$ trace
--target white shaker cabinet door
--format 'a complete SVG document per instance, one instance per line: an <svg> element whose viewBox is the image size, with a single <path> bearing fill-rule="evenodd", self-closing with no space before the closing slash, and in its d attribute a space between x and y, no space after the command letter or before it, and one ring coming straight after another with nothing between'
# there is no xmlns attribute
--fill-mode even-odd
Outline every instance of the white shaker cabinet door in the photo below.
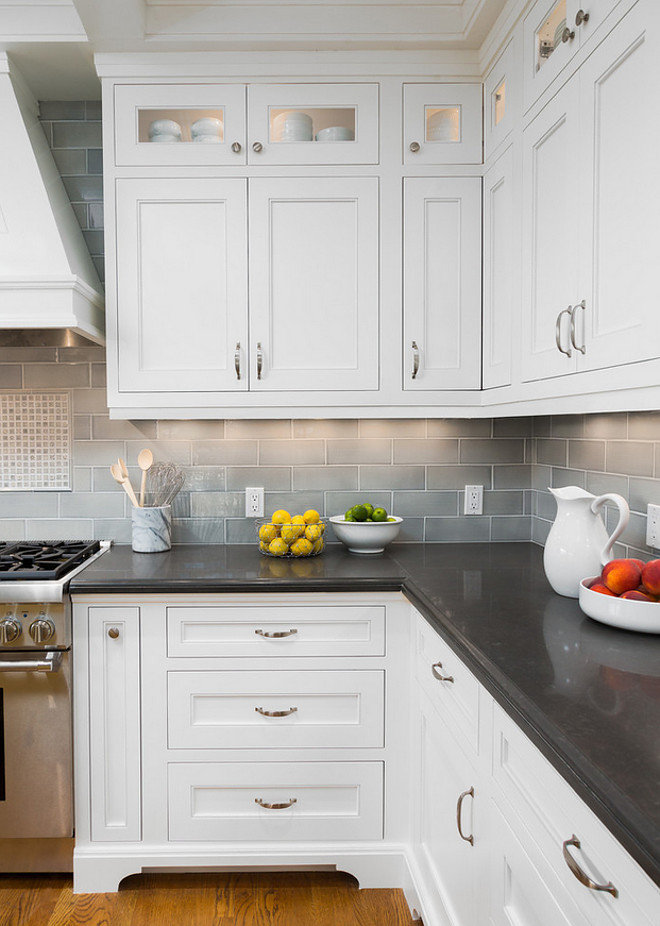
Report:
<svg viewBox="0 0 660 926"><path fill-rule="evenodd" d="M118 336L119 392L196 392L246 389L247 287L246 181L242 179L186 178L118 179L116 185Z"/></svg>
<svg viewBox="0 0 660 926"><path fill-rule="evenodd" d="M660 5L652 2L637 4L583 65L580 71L581 144L579 154L579 179L577 190L581 198L581 242L584 252L579 271L580 282L575 301L584 300L584 311L579 312L578 324L582 326L577 343L586 350L579 361L580 369L598 369L660 357L660 326L658 322L657 279L659 249L658 224L658 203L660 199L660 182L657 165L660 142L660 120L649 113L645 89L658 84L658 41L660 37Z"/></svg>
<svg viewBox="0 0 660 926"><path fill-rule="evenodd" d="M250 183L250 391L290 390L311 392L323 390L369 390L378 388L378 186L377 178L285 178L253 179Z"/></svg>
<svg viewBox="0 0 660 926"><path fill-rule="evenodd" d="M405 178L404 186L404 389L479 389L481 356L481 180L477 178Z"/></svg>
<svg viewBox="0 0 660 926"><path fill-rule="evenodd" d="M577 293L579 193L581 167L576 156L578 140L578 81L574 77L528 127L523 134L523 182L522 255L523 277L521 322L522 342L522 381L531 381L573 372L576 367L576 352L571 342L572 308L578 300Z"/></svg>

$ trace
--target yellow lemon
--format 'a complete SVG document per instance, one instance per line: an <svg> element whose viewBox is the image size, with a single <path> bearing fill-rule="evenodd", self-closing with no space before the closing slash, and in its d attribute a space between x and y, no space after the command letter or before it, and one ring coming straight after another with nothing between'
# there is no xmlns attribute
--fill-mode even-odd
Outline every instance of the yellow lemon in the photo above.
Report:
<svg viewBox="0 0 660 926"><path fill-rule="evenodd" d="M304 529L302 526L292 523L282 525L280 532L281 538L288 544L290 544L298 538L302 533Z"/></svg>
<svg viewBox="0 0 660 926"><path fill-rule="evenodd" d="M305 532L305 537L313 543L321 537L323 532L321 524L311 524L306 527Z"/></svg>
<svg viewBox="0 0 660 926"><path fill-rule="evenodd" d="M280 509L273 513L271 520L273 524L280 525L291 522L291 515L286 510Z"/></svg>
<svg viewBox="0 0 660 926"><path fill-rule="evenodd" d="M313 509L310 509L304 512L303 517L306 524L317 524L320 520L320 516L319 512Z"/></svg>
<svg viewBox="0 0 660 926"><path fill-rule="evenodd" d="M314 543L312 549L312 553L317 554L321 552L324 547L324 542L322 537L319 537Z"/></svg>
<svg viewBox="0 0 660 926"><path fill-rule="evenodd" d="M263 524L259 530L259 539L267 544L269 543L278 536L278 528L274 524L270 523L268 524Z"/></svg>
<svg viewBox="0 0 660 926"><path fill-rule="evenodd" d="M303 537L301 537L295 540L290 549L295 556L308 556L311 554L313 546L311 542Z"/></svg>
<svg viewBox="0 0 660 926"><path fill-rule="evenodd" d="M291 519L291 523L299 525L304 528L306 523L303 515L296 515Z"/></svg>
<svg viewBox="0 0 660 926"><path fill-rule="evenodd" d="M289 549L288 545L280 536L271 541L268 547L269 553L276 556L282 556L286 554Z"/></svg>
<svg viewBox="0 0 660 926"><path fill-rule="evenodd" d="M268 543L263 540L259 542L259 550L265 553L268 552Z"/></svg>

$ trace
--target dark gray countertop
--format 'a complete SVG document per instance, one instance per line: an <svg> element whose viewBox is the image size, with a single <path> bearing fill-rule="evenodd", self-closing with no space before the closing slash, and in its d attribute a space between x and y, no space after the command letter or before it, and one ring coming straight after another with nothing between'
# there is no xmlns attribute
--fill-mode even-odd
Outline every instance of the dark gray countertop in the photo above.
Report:
<svg viewBox="0 0 660 926"><path fill-rule="evenodd" d="M528 543L484 544L396 544L380 555L355 555L334 544L314 559L291 561L265 557L249 545L180 545L162 554L136 554L127 546L115 546L71 581L71 593L273 591L402 591L449 642L479 679L654 880L660 885L660 636L633 633L600 625L583 615L576 600L563 598L552 592L542 569L542 548Z"/></svg>

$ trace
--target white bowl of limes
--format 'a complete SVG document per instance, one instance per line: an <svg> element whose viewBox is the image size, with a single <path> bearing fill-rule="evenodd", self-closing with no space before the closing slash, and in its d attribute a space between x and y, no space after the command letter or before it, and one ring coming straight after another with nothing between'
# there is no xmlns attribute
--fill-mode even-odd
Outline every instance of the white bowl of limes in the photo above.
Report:
<svg viewBox="0 0 660 926"><path fill-rule="evenodd" d="M389 514L384 508L366 503L361 503L349 508L344 515L330 517L330 522L335 536L348 547L349 552L362 553L382 553L385 547L397 537L403 519Z"/></svg>
<svg viewBox="0 0 660 926"><path fill-rule="evenodd" d="M325 525L317 510L310 509L298 516L281 509L274 512L270 519L256 521L256 526L260 552L265 555L282 558L303 558L320 554L324 547L324 539Z"/></svg>

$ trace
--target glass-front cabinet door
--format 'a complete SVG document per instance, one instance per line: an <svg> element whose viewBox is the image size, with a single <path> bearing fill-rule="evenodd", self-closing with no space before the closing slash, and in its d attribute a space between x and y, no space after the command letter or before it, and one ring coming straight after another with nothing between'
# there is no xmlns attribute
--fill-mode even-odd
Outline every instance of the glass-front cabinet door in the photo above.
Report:
<svg viewBox="0 0 660 926"><path fill-rule="evenodd" d="M482 162L482 84L462 84L446 83L442 84L404 84L404 144L403 159L405 164L477 164Z"/></svg>
<svg viewBox="0 0 660 926"><path fill-rule="evenodd" d="M114 105L115 119L115 161L118 166L186 166L241 165L246 163L245 140L245 99L246 89L244 85L217 84L138 85L122 84L115 87Z"/></svg>
<svg viewBox="0 0 660 926"><path fill-rule="evenodd" d="M378 84L369 84L253 84L248 89L248 162L253 165L358 164L378 164Z"/></svg>

